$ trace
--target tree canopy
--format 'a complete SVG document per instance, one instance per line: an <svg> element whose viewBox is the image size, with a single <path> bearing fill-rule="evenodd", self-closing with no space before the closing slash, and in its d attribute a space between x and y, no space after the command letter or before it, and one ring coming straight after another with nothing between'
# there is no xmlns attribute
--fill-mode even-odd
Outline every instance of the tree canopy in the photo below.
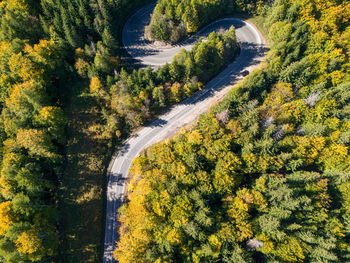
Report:
<svg viewBox="0 0 350 263"><path fill-rule="evenodd" d="M190 34L196 32L200 28L215 20L215 19L241 12L258 11L262 5L263 1L239 0L175 0L171 1L163 0L159 0L152 15L150 23L145 30L145 36L150 40L158 40L172 43L176 43L183 39Z"/></svg>
<svg viewBox="0 0 350 263"><path fill-rule="evenodd" d="M128 186L128 200L119 211L120 237L114 255L119 262L329 262L346 262L350 260L349 241L349 207L348 196L350 177L349 132L349 53L348 22L349 2L297 0L293 1L277 1L262 8L264 23L269 32L271 47L265 63L232 89L224 100L200 118L195 126L189 130L183 130L174 138L150 147L133 161Z"/></svg>

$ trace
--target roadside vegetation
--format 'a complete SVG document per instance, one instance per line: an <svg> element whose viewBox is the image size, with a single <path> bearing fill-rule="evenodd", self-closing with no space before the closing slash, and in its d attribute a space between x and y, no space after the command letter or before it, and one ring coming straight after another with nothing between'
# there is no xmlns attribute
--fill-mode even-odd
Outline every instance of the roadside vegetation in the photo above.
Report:
<svg viewBox="0 0 350 263"><path fill-rule="evenodd" d="M111 141L100 140L91 126L100 121L100 109L93 97L81 97L82 92L89 90L89 81L81 78L74 67L75 48L89 46L92 51L98 73L120 68L117 57L121 54L119 47L119 30L129 13L149 1L52 1L30 1L2 0L0 4L0 106L1 113L0 136L0 261L17 263L22 262L98 262L101 254L103 219L103 189L105 180L103 174ZM109 65L108 69L99 67L104 62Z"/></svg>
<svg viewBox="0 0 350 263"><path fill-rule="evenodd" d="M0 102L1 118L0 141L1 145L0 190L0 262L98 262L102 254L105 170L112 151L112 146L168 105L178 102L198 90L236 55L238 50L234 28L224 34L212 34L207 42L200 41L193 51L180 53L172 63L156 71L150 69L135 71L126 68L121 57L120 40L120 31L127 16L135 10L150 1L113 1L97 0L67 1L63 0L29 1L0 0ZM211 67L204 70L204 64Z"/></svg>
<svg viewBox="0 0 350 263"><path fill-rule="evenodd" d="M340 262L350 262L349 238L350 234L349 210L350 164L349 146L350 140L349 106L350 100L349 67L349 20L350 4L346 2L326 0L303 0L287 1L277 0L271 5L261 6L260 15L268 32L271 47L265 63L251 74L241 83L234 87L225 99L200 118L192 130L184 130L172 139L151 147L134 160L128 187L128 201L120 210L121 236L114 254L119 262Z"/></svg>
<svg viewBox="0 0 350 263"><path fill-rule="evenodd" d="M108 76L105 82L97 77L91 77L90 92L100 103L106 124L101 124L101 130L106 138L115 136L119 137L124 134L128 134L146 122L152 120L156 114L170 105L179 102L202 88L203 84L219 73L222 68L232 61L238 52L238 46L235 33L235 28L233 27L223 33L211 33L205 41L199 40L194 46L190 52L183 49L176 55L171 63L154 70L150 68L135 70L129 73L123 69L117 76Z"/></svg>
<svg viewBox="0 0 350 263"><path fill-rule="evenodd" d="M171 1L163 0L159 0L152 15L150 23L145 29L145 37L149 40L156 40L173 44L178 42L189 36L189 35L198 31L202 27L219 18L239 13L255 12L257 14L265 1L238 0L234 1L230 0L181 0Z"/></svg>
<svg viewBox="0 0 350 263"><path fill-rule="evenodd" d="M251 1L211 1L159 1L151 23L152 32L158 33L157 26L164 24L165 33L156 37L163 41L177 41L217 18L238 10L260 14L273 44L265 66L251 75L239 86L211 113L202 117L195 129L181 134L173 141L156 146L135 162L129 195L130 202L122 208L122 237L115 255L122 262L138 262L169 261L208 261L220 259L224 262L239 254L245 262L260 257L282 261L348 261L348 160L349 129L348 118L349 78L348 74L349 5L328 0L314 0L276 1L272 7ZM168 106L193 94L235 57L238 52L234 27L223 34L212 33L206 41L200 40L191 52L181 51L170 64L155 70L150 69L132 70L126 67L122 58L120 32L126 17L150 0L49 0L43 1L21 0L0 0L0 262L99 262L102 254L104 188L105 178L103 173L114 145ZM245 249L245 241L254 238L265 245L256 252ZM134 232L137 226L148 227L144 232ZM169 36L169 28L177 30ZM161 155L153 149L163 149ZM141 220L148 220L149 224L141 224ZM144 193L139 189L145 183Z"/></svg>

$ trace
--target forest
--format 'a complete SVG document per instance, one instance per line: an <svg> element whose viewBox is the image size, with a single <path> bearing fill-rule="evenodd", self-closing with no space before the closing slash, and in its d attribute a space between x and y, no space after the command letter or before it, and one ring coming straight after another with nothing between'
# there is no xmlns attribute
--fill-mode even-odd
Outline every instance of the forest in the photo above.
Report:
<svg viewBox="0 0 350 263"><path fill-rule="evenodd" d="M84 87L76 97L85 97L96 102L91 107L98 112L98 119L90 124L91 135L89 139L105 145L104 151L125 137L168 106L190 96L235 58L239 51L234 28L222 33L213 33L206 40L200 39L191 52L181 51L171 63L154 71L150 68L133 70L126 66L122 58L123 52L120 42L120 32L126 17L148 1L120 1L90 0L70 1L64 0L32 1L0 0L0 108L1 114L0 123L0 262L53 262L69 260L71 251L70 235L67 229L83 223L86 218L79 218L80 222L70 222L65 219L68 215L62 214L62 206L69 204L82 193L69 192L69 185L64 185L69 175L65 169L71 155L67 152L66 127L71 125L64 111L69 107L67 98L75 86L79 85ZM103 201L96 208L98 213L103 214ZM64 192L76 194L68 199L64 196ZM92 244L90 240L86 247L93 245L98 249L102 244ZM99 250L94 250L93 255L95 261L98 256ZM77 236L77 243L85 236ZM27 30L27 24L33 25ZM85 154L81 150L77 155ZM98 188L103 189L101 183Z"/></svg>
<svg viewBox="0 0 350 263"><path fill-rule="evenodd" d="M1 133L0 140L1 144L0 197L0 262L36 262L56 255L58 247L56 193L57 180L60 172L63 158L60 152L60 146L64 141L64 126L66 122L62 109L57 102L59 78L63 72L62 49L51 39L40 39L43 33L39 18L38 8L35 2L15 1L0 1L0 21L1 25L0 38L0 103L1 115L0 120ZM27 23L34 25L27 31Z"/></svg>
<svg viewBox="0 0 350 263"><path fill-rule="evenodd" d="M128 200L119 211L120 238L113 256L120 262L323 262L350 262L350 256L350 194L350 157L349 153L350 135L350 93L349 74L350 4L346 1L324 0L298 0L290 1L276 0L272 4L266 3L257 10L257 14L268 34L270 49L264 63L230 91L226 98L199 119L192 128L183 130L173 138L150 147L139 157L133 161L128 184ZM165 4L156 10L161 13Z"/></svg>
<svg viewBox="0 0 350 263"><path fill-rule="evenodd" d="M0 146L0 261L17 263L22 262L57 262L64 231L61 222L63 216L59 210L59 194L65 159L65 127L68 122L63 110L65 95L71 86L83 81L74 67L75 61L75 49L88 47L95 62L92 70L96 75L115 67L119 69L115 64L120 53L118 35L123 21L132 11L148 1L106 1L102 0L60 1L2 0L0 6ZM111 27L116 27L116 31L111 32ZM86 81L87 90L90 82Z"/></svg>
<svg viewBox="0 0 350 263"><path fill-rule="evenodd" d="M154 146L134 161L128 195L129 201L121 208L121 238L114 256L122 263L127 262L344 262L349 261L349 132L349 19L350 7L348 1L328 0L260 1L240 0L187 0L167 1L159 0L147 31L151 38L172 43L180 41L215 19L241 12L257 15L268 33L271 49L261 68L251 74L208 114L203 116L192 130L185 130L173 139ZM121 42L121 30L127 17L150 0L0 0L0 262L99 262L101 253L100 234L102 227L103 202L102 197L90 205L95 209L92 214L81 202L94 179L100 192L105 188L96 177L84 177L81 189L65 184L68 177L75 181L76 175L66 168L68 164L80 168L94 158L103 163L108 151L125 139L132 132L164 110L199 90L237 56L239 51L234 28L222 33L212 33L206 40L200 39L191 51L182 50L170 63L156 70L130 68L124 60L125 55ZM102 150L90 158L83 148L72 154L70 144L78 140L97 143ZM70 97L81 100L82 104L73 105L76 109L83 106L82 119L72 124L68 101ZM70 135L69 130L81 131L88 111L96 113L88 128L89 134ZM73 203L73 211L85 216L65 215L61 207Z"/></svg>
<svg viewBox="0 0 350 263"><path fill-rule="evenodd" d="M260 12L259 11L264 1L238 0L234 1L230 0L174 0L176 1L158 0L149 25L145 29L145 37L149 40L156 40L173 44L178 42L189 36L192 33L194 33L204 26L217 19L235 14Z"/></svg>
<svg viewBox="0 0 350 263"><path fill-rule="evenodd" d="M238 46L235 33L235 28L231 27L230 29L223 33L212 32L205 41L201 39L195 44L191 51L186 51L183 49L174 57L171 63L153 70L149 67L145 69L134 70L129 73L123 69L117 76L107 76L105 84L97 77L92 77L90 85L90 94L96 97L96 100L100 103L105 121L102 125L102 132L101 137L110 138L114 136L120 137L124 134L127 134L139 127L146 122L152 120L154 116L167 106L179 102L202 88L203 84L205 83L222 70L224 66L231 62L238 53Z"/></svg>

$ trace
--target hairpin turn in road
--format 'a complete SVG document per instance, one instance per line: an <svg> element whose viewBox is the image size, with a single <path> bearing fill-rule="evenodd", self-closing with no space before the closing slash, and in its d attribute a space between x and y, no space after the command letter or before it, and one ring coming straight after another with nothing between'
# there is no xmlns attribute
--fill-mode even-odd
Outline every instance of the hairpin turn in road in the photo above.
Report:
<svg viewBox="0 0 350 263"><path fill-rule="evenodd" d="M149 125L141 129L124 142L122 146L112 159L108 171L107 194L103 263L115 263L112 253L118 239L118 230L117 211L123 202L129 170L132 160L139 155L142 150L155 143L164 140L174 134L182 127L195 121L199 116L207 111L211 105L224 97L231 87L259 65L265 54L265 43L259 31L250 23L237 18L226 18L218 20L205 27L196 34L175 47L160 49L148 44L143 37L145 26L150 22L150 16L154 9L155 3L142 8L129 18L123 29L123 43L130 56L140 63L154 67L166 64L183 48L190 50L195 42L201 37L207 37L211 32L235 26L237 38L240 45L240 53L236 60L209 82L205 86L203 90L182 102L174 106L165 114L159 117Z"/></svg>

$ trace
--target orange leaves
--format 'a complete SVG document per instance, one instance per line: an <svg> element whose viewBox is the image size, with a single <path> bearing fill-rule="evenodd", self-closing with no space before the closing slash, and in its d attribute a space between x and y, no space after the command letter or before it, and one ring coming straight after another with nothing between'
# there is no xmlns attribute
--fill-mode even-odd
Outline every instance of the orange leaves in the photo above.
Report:
<svg viewBox="0 0 350 263"><path fill-rule="evenodd" d="M337 47L336 43L346 47L349 41L341 37L344 25L346 25L350 16L350 3L345 1L338 5L330 0L302 0L303 9L301 11L301 19L307 22L310 26L312 34L308 49L310 54L315 53L328 53L329 58L335 58L335 56L329 53ZM332 81L334 85L340 83L340 79L343 78L342 72L337 72L332 75ZM349 52L345 50L341 53Z"/></svg>
<svg viewBox="0 0 350 263"><path fill-rule="evenodd" d="M242 131L242 129L241 125L238 120L236 120L232 119L232 121L231 119L227 125L226 124L226 129L230 130L231 131L234 138L237 139L240 135Z"/></svg>
<svg viewBox="0 0 350 263"><path fill-rule="evenodd" d="M146 157L142 155L134 159L132 163L132 167L130 169L130 173L132 174L133 178L142 178L142 174L145 168L146 166L147 168L148 161Z"/></svg>
<svg viewBox="0 0 350 263"><path fill-rule="evenodd" d="M60 142L60 143L64 141L63 140L64 128L66 123L66 119L63 112L61 108L53 106L47 106L42 108L41 109L38 115L35 115L34 118L38 123L41 126L46 129L52 138Z"/></svg>
<svg viewBox="0 0 350 263"><path fill-rule="evenodd" d="M137 234L133 232L122 235L120 238L116 248L117 249L113 251L113 255L116 260L121 263L137 262L142 263L147 263L146 259L142 256L147 247L147 245L151 241L141 237L144 235L135 235Z"/></svg>
<svg viewBox="0 0 350 263"><path fill-rule="evenodd" d="M5 170L3 170L5 167L18 166L19 166L22 160L21 155L20 155L17 153L13 152L9 152L4 155L2 160L2 172Z"/></svg>
<svg viewBox="0 0 350 263"><path fill-rule="evenodd" d="M175 229L170 229L169 232L168 232L166 237L168 241L174 245L178 245L181 244L183 236L181 232L179 230Z"/></svg>
<svg viewBox="0 0 350 263"><path fill-rule="evenodd" d="M163 190L158 196L157 194L157 199L154 199L152 203L152 207L153 211L154 212L159 216L165 218L166 214L167 214L168 210L171 206L171 198L169 194L166 190Z"/></svg>
<svg viewBox="0 0 350 263"><path fill-rule="evenodd" d="M159 144L158 144L154 147L152 147L152 153L153 153L159 156L158 160L157 160L160 165L165 164L171 164L175 159L175 155L173 151L165 144L167 143L161 143Z"/></svg>
<svg viewBox="0 0 350 263"><path fill-rule="evenodd" d="M249 190L245 188L243 188L237 192L237 196L243 200L243 201L249 205L253 205L261 209L266 208L268 204L264 197L259 191L253 190Z"/></svg>
<svg viewBox="0 0 350 263"><path fill-rule="evenodd" d="M87 55L86 55L84 50L80 48L77 48L75 51L76 59L76 63L75 61L74 67L77 71L79 75L85 77L87 76L90 65L88 61Z"/></svg>
<svg viewBox="0 0 350 263"><path fill-rule="evenodd" d="M34 82L30 81L19 84L15 85L14 85L10 95L6 100L6 104L7 108L13 112L19 112L26 108L28 108L28 99L29 99L26 95L26 93L31 93L36 90L36 86Z"/></svg>
<svg viewBox="0 0 350 263"><path fill-rule="evenodd" d="M62 109L58 107L52 106L48 106L41 108L41 109L39 113L39 118L40 122L46 125L50 126L63 125L65 124L65 120Z"/></svg>
<svg viewBox="0 0 350 263"><path fill-rule="evenodd" d="M339 136L339 133L333 133L331 137L326 139L325 137L311 137L311 138L303 136L291 136L290 138L286 139L284 143L289 144L292 148L292 152L295 157L303 161L304 165L311 165L316 163L322 166L325 169L335 168L336 166L343 167L342 169L349 169L346 167L350 167L350 159L348 156L348 148L344 145L335 143L332 139L332 136Z"/></svg>
<svg viewBox="0 0 350 263"><path fill-rule="evenodd" d="M22 52L14 54L10 57L8 62L8 66L12 74L16 76L17 80L22 81L34 80L40 82L44 81L44 75L45 70L51 70L56 63L57 56L59 55L56 49L54 41L41 40L38 44L31 46L27 44Z"/></svg>
<svg viewBox="0 0 350 263"><path fill-rule="evenodd" d="M301 19L308 22L310 25L312 30L316 32L322 30L326 31L332 34L337 34L339 26L346 23L349 19L350 13L350 4L345 2L337 6L334 2L327 0L302 0L304 8L301 11Z"/></svg>
<svg viewBox="0 0 350 263"><path fill-rule="evenodd" d="M151 240L146 230L153 226L150 221L149 214L146 208L146 197L151 190L149 181L142 179L135 182L133 179L130 184L128 196L129 200L127 207L122 207L119 219L122 223L122 224L119 230L121 236L117 245L117 249L113 252L114 256L119 262L124 263L130 262L130 260L136 262L144 262L142 256L141 257Z"/></svg>
<svg viewBox="0 0 350 263"><path fill-rule="evenodd" d="M302 100L295 100L291 102L288 102L282 105L279 112L277 113L278 115L276 119L277 122L286 123L290 123L295 124L299 123L307 110L307 106L305 102Z"/></svg>
<svg viewBox="0 0 350 263"><path fill-rule="evenodd" d="M2 112L1 117L1 124L4 126L1 133L2 153L0 183L1 198L0 203L0 233L3 244L1 254L6 256L1 260L10 261L39 261L44 257L48 257L57 253L56 215L51 204L55 203L54 191L55 187L49 182L55 179L56 170L57 166L52 163L59 161L60 157L57 153L56 143L62 138L63 129L65 124L62 111L58 107L48 106L57 103L53 100L56 92L58 76L63 70L55 66L63 61L53 40L43 40L32 46L26 43L36 42L42 31L38 17L34 17L37 10L29 10L28 1L24 0L8 0L0 2L0 7L8 10L1 10L2 18L1 39L7 39L11 43L0 42L0 85L2 89L0 96ZM50 88L50 95L46 90ZM23 27L28 22L27 28ZM16 227L11 226L16 222ZM60 126L61 130L56 127Z"/></svg>
<svg viewBox="0 0 350 263"><path fill-rule="evenodd" d="M51 65L51 64L56 62L53 58L53 57L58 55L56 50L57 48L55 42L51 39L49 40L40 40L38 44L34 44L33 46L29 45L25 45L24 51L28 57L30 57L33 62L38 63L42 65Z"/></svg>
<svg viewBox="0 0 350 263"><path fill-rule="evenodd" d="M8 62L8 64L9 68L12 73L17 75L24 81L30 80L30 79L38 77L43 73L43 69L38 71L35 67L35 66L29 58L25 57L22 53L17 53L19 54L13 54L10 58Z"/></svg>

